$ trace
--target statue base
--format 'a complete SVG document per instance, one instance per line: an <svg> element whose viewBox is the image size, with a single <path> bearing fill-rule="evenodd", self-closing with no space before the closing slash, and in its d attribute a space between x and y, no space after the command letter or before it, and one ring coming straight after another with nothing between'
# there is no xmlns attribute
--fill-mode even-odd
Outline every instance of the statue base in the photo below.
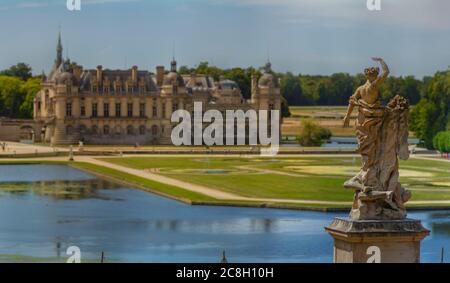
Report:
<svg viewBox="0 0 450 283"><path fill-rule="evenodd" d="M397 220L353 220L346 218L335 218L331 224L324 229L334 238L334 244L333 261L336 263L363 263L370 262L393 263L420 263L420 243L425 237L429 235L429 231L423 227L420 220L407 219Z"/></svg>

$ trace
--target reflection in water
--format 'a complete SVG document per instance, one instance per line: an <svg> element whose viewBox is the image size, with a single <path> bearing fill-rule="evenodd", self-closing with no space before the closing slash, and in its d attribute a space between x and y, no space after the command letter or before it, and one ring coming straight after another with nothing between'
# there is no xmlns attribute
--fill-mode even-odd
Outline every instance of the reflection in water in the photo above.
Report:
<svg viewBox="0 0 450 283"><path fill-rule="evenodd" d="M0 182L0 193L18 195L27 195L31 194L39 196L47 196L59 200L70 200L94 198L108 199L112 201L112 198L106 198L98 194L98 190L108 190L120 188L121 187L109 181L98 179L86 179L88 180L68 181L46 181L24 182Z"/></svg>
<svg viewBox="0 0 450 283"><path fill-rule="evenodd" d="M122 187L68 167L54 167L30 165L16 166L6 174L5 167L0 165L0 261L12 261L3 255L23 255L44 258L48 261L65 261L67 247L75 245L81 248L83 257L98 260L103 250L108 261L141 262L219 262L222 251L226 250L228 261L233 262L332 262L332 238L322 229L336 216L344 216L344 214L253 208L190 206L141 191ZM411 213L409 217L423 220L426 227L433 231L423 243L422 256L423 262L437 262L440 258L440 250L443 245L448 250L450 224L449 212L429 212ZM28 169L39 173L41 180L35 176L21 178L16 175L25 173ZM52 179L56 170L58 178Z"/></svg>

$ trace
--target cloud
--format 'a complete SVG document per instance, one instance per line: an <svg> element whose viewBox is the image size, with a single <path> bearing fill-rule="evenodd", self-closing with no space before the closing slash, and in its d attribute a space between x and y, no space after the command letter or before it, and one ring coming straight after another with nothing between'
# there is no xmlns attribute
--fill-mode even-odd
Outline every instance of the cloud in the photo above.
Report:
<svg viewBox="0 0 450 283"><path fill-rule="evenodd" d="M23 2L16 5L18 6L16 7L21 8L35 8L46 7L50 4L46 2Z"/></svg>
<svg viewBox="0 0 450 283"><path fill-rule="evenodd" d="M40 8L52 6L60 6L65 5L66 0L55 0L31 1L27 1L23 0L18 3L13 4L5 4L0 6L0 10L6 10L15 8L22 9L27 9ZM82 5L90 5L109 4L120 3L140 2L143 0L80 0Z"/></svg>
<svg viewBox="0 0 450 283"><path fill-rule="evenodd" d="M336 23L349 26L367 23L376 23L383 25L406 28L450 29L450 18L448 14L450 10L450 1L446 0L435 0L431 1L415 0L381 0L381 11L368 11L366 4L368 0L205 0L205 2L214 5L229 5L239 7L254 7L268 10L279 22L290 24L303 24L326 25L332 26Z"/></svg>
<svg viewBox="0 0 450 283"><path fill-rule="evenodd" d="M141 2L141 0L80 0L82 1L82 5L89 5L104 4L121 3L137 2Z"/></svg>

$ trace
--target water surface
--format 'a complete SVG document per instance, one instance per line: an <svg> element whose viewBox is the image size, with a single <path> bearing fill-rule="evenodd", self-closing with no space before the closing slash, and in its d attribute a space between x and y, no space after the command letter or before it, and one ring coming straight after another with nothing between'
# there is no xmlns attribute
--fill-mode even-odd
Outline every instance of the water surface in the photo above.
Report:
<svg viewBox="0 0 450 283"><path fill-rule="evenodd" d="M70 167L59 165L0 165L0 255L16 255L65 260L67 247L75 245L81 248L83 258L97 260L103 250L107 260L125 262L218 262L224 249L230 262L332 262L332 238L322 229L336 216L344 216L344 214L252 208L190 206L145 192L111 183ZM450 213L443 211L411 213L409 217L421 219L433 233L422 244L422 262L436 262L440 260L440 251L443 245L450 252Z"/></svg>

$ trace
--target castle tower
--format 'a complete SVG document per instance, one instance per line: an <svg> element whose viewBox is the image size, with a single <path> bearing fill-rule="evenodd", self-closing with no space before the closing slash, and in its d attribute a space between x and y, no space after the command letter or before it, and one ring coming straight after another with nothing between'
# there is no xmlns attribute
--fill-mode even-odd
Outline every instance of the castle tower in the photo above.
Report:
<svg viewBox="0 0 450 283"><path fill-rule="evenodd" d="M55 65L58 66L63 62L63 49L61 39L61 33L60 31L58 37L57 50L57 56L55 61Z"/></svg>
<svg viewBox="0 0 450 283"><path fill-rule="evenodd" d="M171 63L169 64L171 64L171 68L170 71L173 72L177 72L177 62L173 56Z"/></svg>

